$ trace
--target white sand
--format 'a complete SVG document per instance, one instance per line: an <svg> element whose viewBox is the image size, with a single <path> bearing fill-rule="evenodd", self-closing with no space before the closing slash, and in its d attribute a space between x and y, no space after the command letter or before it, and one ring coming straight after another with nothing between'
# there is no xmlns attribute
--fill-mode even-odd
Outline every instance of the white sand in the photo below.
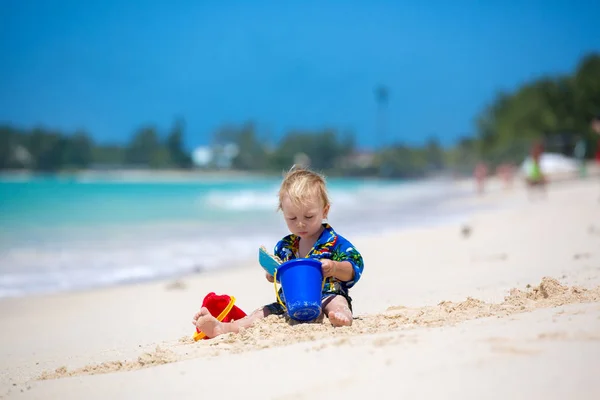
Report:
<svg viewBox="0 0 600 400"><path fill-rule="evenodd" d="M548 198L530 203L521 188L467 200L501 207L502 211L479 213L463 223L472 229L468 238L461 234L462 224L406 231L376 238L350 238L366 259L365 274L351 293L357 318L351 328L332 329L327 323L290 326L275 316L242 333L193 343L191 317L209 291L237 296L238 306L248 312L274 299L273 289L253 259L238 268L199 275L181 281L182 286L164 282L102 290L0 301L2 339L0 353L0 398L204 398L208 397L278 399L384 396L388 398L482 398L501 399L561 398L600 399L599 363L600 346L600 183L592 179L583 182L561 183L551 187ZM343 227L331 222L343 235Z"/></svg>

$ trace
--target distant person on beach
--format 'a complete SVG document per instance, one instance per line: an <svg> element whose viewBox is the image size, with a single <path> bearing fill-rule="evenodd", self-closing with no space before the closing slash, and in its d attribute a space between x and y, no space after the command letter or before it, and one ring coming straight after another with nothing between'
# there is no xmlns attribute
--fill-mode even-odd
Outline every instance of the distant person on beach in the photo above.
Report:
<svg viewBox="0 0 600 400"><path fill-rule="evenodd" d="M577 137L576 144L574 150L574 156L578 163L579 174L581 178L585 178L587 174L586 163L586 152L587 148L585 138L581 135Z"/></svg>
<svg viewBox="0 0 600 400"><path fill-rule="evenodd" d="M274 254L283 262L298 258L312 258L320 261L323 275L327 279L322 290L322 313L319 319L326 315L334 327L352 325L352 300L349 295L349 289L359 281L364 268L362 256L349 241L340 235L326 222L330 206L324 177L307 169L301 168L292 168L285 176L279 190L279 208L291 233L276 243ZM241 328L248 328L257 321L270 315L284 315L286 310L276 301L256 310L251 314L239 320L225 323L218 321L204 306L193 318L193 323L197 329L210 338L226 333L238 333ZM274 277L267 273L266 279L273 284Z"/></svg>
<svg viewBox="0 0 600 400"><path fill-rule="evenodd" d="M485 189L485 182L488 172L488 170L486 164L482 162L478 162L476 166L474 171L474 175L476 183L477 191L479 194L483 194Z"/></svg>
<svg viewBox="0 0 600 400"><path fill-rule="evenodd" d="M526 171L526 183L529 188L536 188L541 190L545 192L545 188L547 183L547 179L542 170L541 165L541 158L543 154L544 149L542 141L538 141L533 144L531 151L531 163L529 167L528 171Z"/></svg>
<svg viewBox="0 0 600 400"><path fill-rule="evenodd" d="M600 114L596 114L592 120L592 130L597 134L600 136L600 118ZM599 138L597 148L595 155L595 161L600 164L600 137Z"/></svg>

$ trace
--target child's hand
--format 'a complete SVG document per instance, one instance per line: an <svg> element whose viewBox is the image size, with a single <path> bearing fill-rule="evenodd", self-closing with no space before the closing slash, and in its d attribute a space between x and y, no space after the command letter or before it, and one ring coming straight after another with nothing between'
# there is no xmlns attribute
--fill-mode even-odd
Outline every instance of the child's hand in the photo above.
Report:
<svg viewBox="0 0 600 400"><path fill-rule="evenodd" d="M272 283L274 282L274 278L273 275L269 274L270 273L265 273L266 277L267 280Z"/></svg>
<svg viewBox="0 0 600 400"><path fill-rule="evenodd" d="M324 277L335 277L336 269L336 264L333 260L327 259L321 259L320 261L322 265L322 272Z"/></svg>

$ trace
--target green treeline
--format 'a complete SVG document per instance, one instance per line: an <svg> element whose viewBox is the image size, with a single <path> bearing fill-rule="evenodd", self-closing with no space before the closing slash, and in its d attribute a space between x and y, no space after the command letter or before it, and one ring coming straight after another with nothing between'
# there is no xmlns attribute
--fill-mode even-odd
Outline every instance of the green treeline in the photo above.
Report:
<svg viewBox="0 0 600 400"><path fill-rule="evenodd" d="M598 136L592 132L590 123L594 115L600 114L600 54L590 54L581 59L575 70L565 76L547 76L526 83L513 92L497 94L491 103L483 108L475 120L475 135L466 135L452 147L444 148L433 138L420 147L396 143L368 154L359 153L352 133L328 129L313 131L289 131L278 141L273 143L251 123L223 127L212 134L212 157L201 167L209 170L224 168L257 172L280 171L307 156L312 167L332 174L401 177L416 177L443 171L470 173L477 161L483 161L494 167L503 163L520 163L527 154L533 140L544 139L548 151L570 153L577 140L585 140L588 157L592 157L598 145ZM27 130L8 125L0 125L0 170L21 169L49 172L95 168L117 168L186 169L195 168L192 153L185 148L185 122L177 119L170 128L163 132L152 126L144 126L137 130L125 145L108 145L96 143L88 132L82 131L67 133L41 128ZM232 144L236 149L227 159L227 146Z"/></svg>

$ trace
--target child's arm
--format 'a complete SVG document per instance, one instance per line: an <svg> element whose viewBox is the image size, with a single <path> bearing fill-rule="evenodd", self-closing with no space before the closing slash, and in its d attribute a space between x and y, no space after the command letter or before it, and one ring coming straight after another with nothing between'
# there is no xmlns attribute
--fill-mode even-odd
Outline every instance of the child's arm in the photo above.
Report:
<svg viewBox="0 0 600 400"><path fill-rule="evenodd" d="M355 274L354 269L351 263L347 261L335 261L328 259L321 259L322 269L324 277L333 277L339 280L344 281L349 281L353 280Z"/></svg>
<svg viewBox="0 0 600 400"><path fill-rule="evenodd" d="M362 256L358 250L347 240L338 235L338 243L337 248L333 251L332 258L336 263L335 265L336 269L334 274L337 279L344 282L348 288L352 288L361 277L364 268L364 264Z"/></svg>

